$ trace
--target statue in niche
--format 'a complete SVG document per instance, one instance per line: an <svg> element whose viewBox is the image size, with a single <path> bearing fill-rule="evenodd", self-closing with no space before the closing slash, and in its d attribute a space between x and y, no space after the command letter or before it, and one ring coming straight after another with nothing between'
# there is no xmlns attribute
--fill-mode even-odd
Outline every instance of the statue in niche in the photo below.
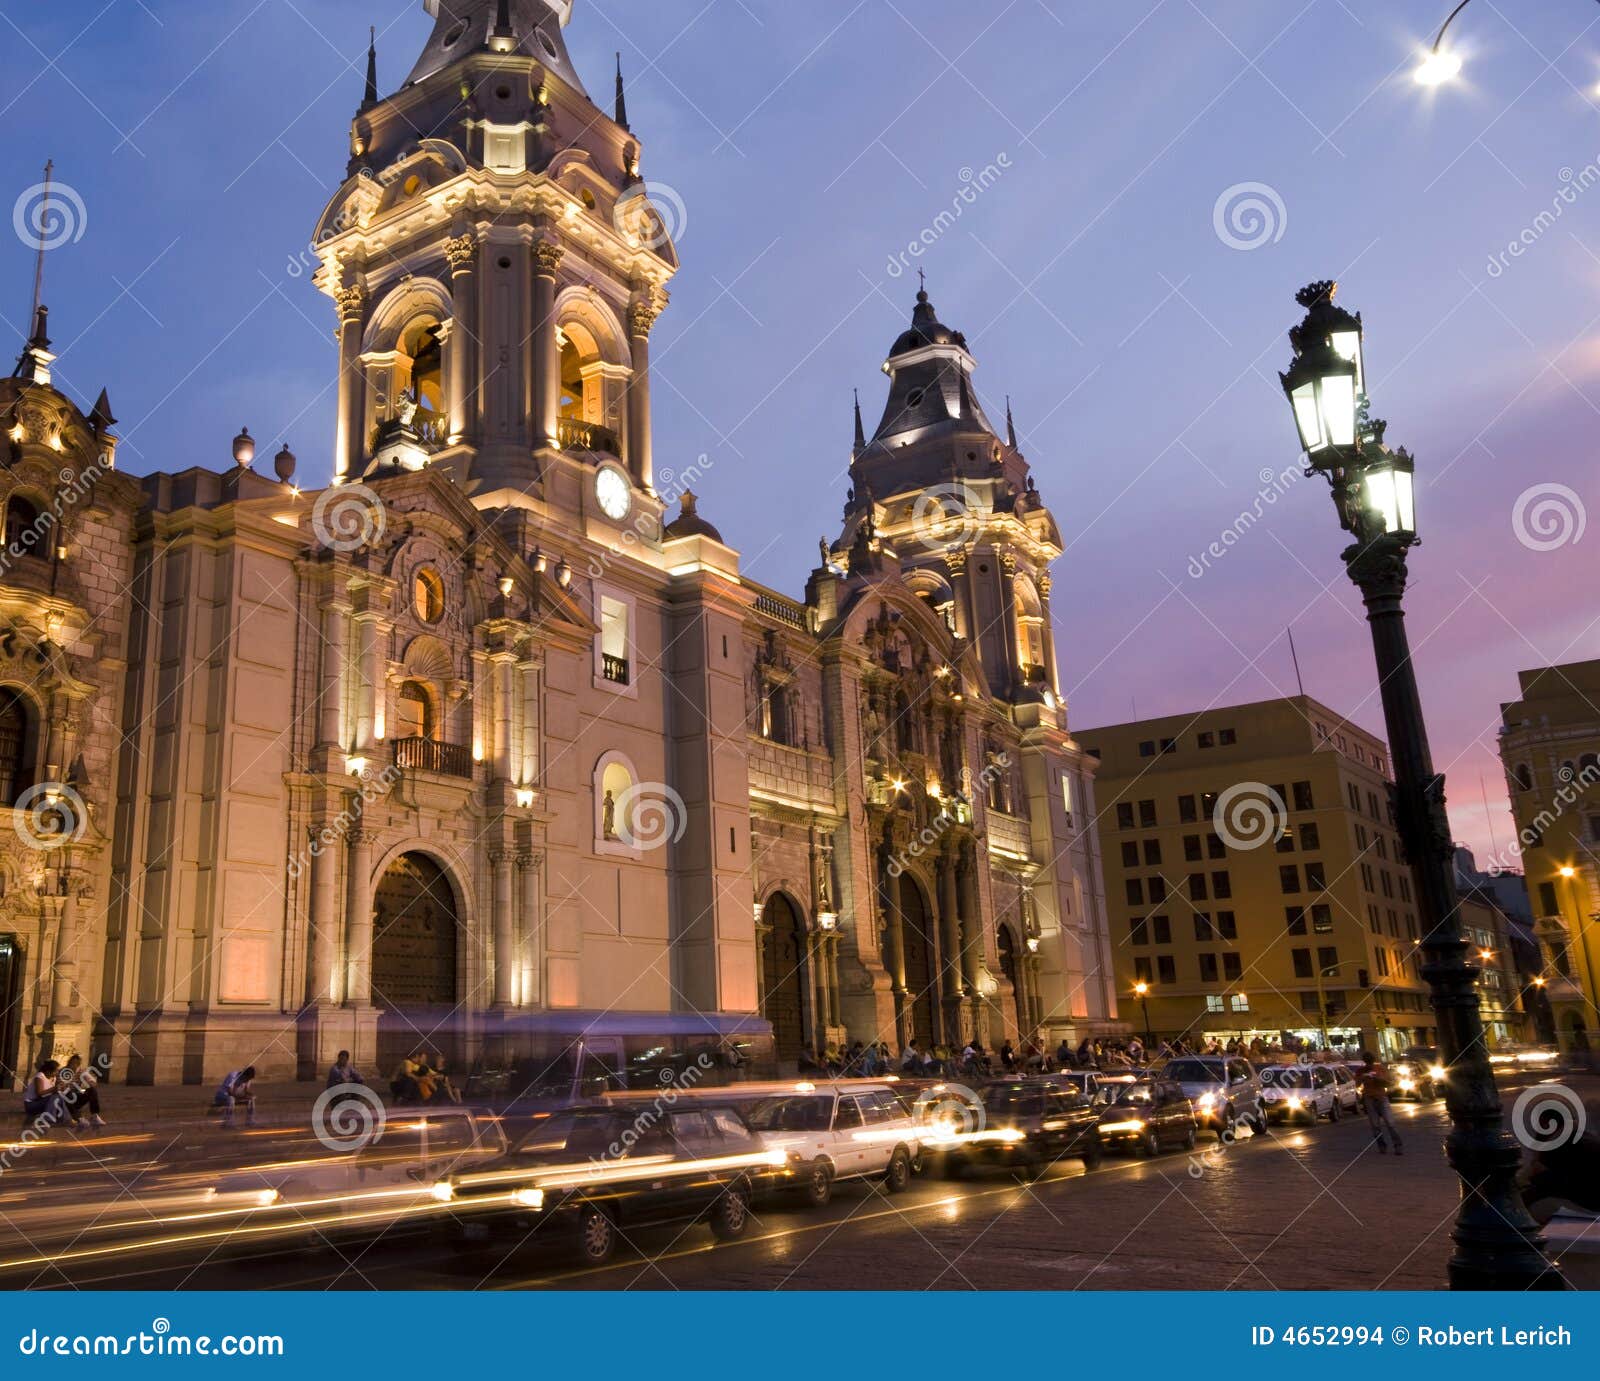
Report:
<svg viewBox="0 0 1600 1381"><path fill-rule="evenodd" d="M605 793L602 806L602 830L603 838L607 840L614 840L618 838L616 830L616 804L612 790L607 789Z"/></svg>

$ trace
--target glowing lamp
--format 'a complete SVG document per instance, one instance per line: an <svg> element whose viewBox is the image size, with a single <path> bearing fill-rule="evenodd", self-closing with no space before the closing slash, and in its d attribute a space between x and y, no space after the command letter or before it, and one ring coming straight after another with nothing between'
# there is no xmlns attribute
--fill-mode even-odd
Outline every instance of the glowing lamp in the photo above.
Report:
<svg viewBox="0 0 1600 1381"><path fill-rule="evenodd" d="M1436 87L1453 79L1462 71L1462 59L1455 50L1430 50L1414 71L1414 79L1420 86Z"/></svg>
<svg viewBox="0 0 1600 1381"><path fill-rule="evenodd" d="M1416 532L1414 462L1406 451L1391 452L1380 450L1377 458L1366 469L1363 476L1363 496L1367 509L1380 517L1384 532L1390 535L1414 536Z"/></svg>

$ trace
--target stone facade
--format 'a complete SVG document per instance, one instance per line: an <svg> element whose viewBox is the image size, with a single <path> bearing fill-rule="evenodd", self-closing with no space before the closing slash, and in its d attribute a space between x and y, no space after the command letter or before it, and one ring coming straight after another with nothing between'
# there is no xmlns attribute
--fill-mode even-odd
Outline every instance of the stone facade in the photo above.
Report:
<svg viewBox="0 0 1600 1381"><path fill-rule="evenodd" d="M695 509L695 465L674 464L676 493L657 477L650 426L649 338L678 261L620 99L613 117L591 103L563 45L570 4L452 4L404 87L380 99L374 74L352 128L350 171L317 225L318 285L331 300L341 353L332 487L302 492L286 449L266 476L242 433L230 468L131 478L117 473L109 404L83 414L52 387L42 321L1 398L9 440L7 542L53 514L46 547L12 557L1 575L0 732L19 829L4 845L0 1053L12 1068L73 1049L102 1054L130 1082L202 1082L249 1062L267 1077L313 1077L342 1048L382 1071L415 1048L439 1049L458 1068L552 1058L576 1046L612 1068L695 1048L783 1065L805 1044L1077 1038L1117 1023L1093 821L1093 765L1067 732L1051 633L1048 566L1061 544L1009 426L1002 441L974 399L966 341L938 324L925 294L890 356L891 402L870 442L859 421L845 525L796 601L741 578L737 553Z"/></svg>

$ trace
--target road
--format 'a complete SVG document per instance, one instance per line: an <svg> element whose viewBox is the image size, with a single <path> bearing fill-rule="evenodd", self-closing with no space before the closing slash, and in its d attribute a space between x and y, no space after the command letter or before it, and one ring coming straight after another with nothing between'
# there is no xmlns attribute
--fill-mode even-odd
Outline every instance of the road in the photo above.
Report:
<svg viewBox="0 0 1600 1381"><path fill-rule="evenodd" d="M1149 1160L1112 1158L1092 1174L1069 1162L1027 1186L1005 1178L917 1179L905 1194L889 1197L878 1184L843 1184L826 1210L763 1204L745 1240L718 1245L703 1226L656 1230L638 1237L604 1268L576 1268L567 1242L544 1234L523 1243L459 1249L450 1232L388 1230L375 1240L298 1241L252 1250L222 1240L159 1256L96 1258L5 1273L0 1281L7 1288L296 1289L1142 1289L1434 1289L1442 1286L1458 1187L1441 1153L1446 1123L1442 1104L1398 1108L1407 1155L1377 1155L1362 1119L1250 1137L1225 1147L1204 1136L1196 1152Z"/></svg>

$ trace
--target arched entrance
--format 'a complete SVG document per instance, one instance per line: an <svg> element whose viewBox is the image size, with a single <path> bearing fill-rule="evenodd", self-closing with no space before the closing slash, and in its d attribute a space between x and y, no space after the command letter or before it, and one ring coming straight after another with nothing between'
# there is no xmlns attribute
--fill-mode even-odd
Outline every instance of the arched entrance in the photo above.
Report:
<svg viewBox="0 0 1600 1381"><path fill-rule="evenodd" d="M375 888L372 964L372 1000L384 1013L378 1028L379 1073L386 1078L404 1057L420 1047L437 1050L454 1065L460 1059L457 978L459 919L455 889L442 867L425 854L406 853L392 862Z"/></svg>
<svg viewBox="0 0 1600 1381"><path fill-rule="evenodd" d="M902 873L898 881L906 992L904 1011L907 1036L915 1038L925 1051L935 1043L936 977L934 960L933 919L923 890L909 873Z"/></svg>
<svg viewBox="0 0 1600 1381"><path fill-rule="evenodd" d="M15 1088L19 1073L17 1066L23 1007L23 975L25 957L19 937L13 934L0 934L0 1088Z"/></svg>
<svg viewBox="0 0 1600 1381"><path fill-rule="evenodd" d="M806 975L804 929L798 910L788 897L780 892L772 895L763 909L761 1014L772 1024L776 1059L781 1061L796 1060L806 1039L805 1020Z"/></svg>
<svg viewBox="0 0 1600 1381"><path fill-rule="evenodd" d="M1024 1021L1025 1001L1022 977L1014 938L1009 926L1001 925L998 932L998 947L1001 972L1010 983L1012 991L1013 1009L1010 1014L1020 1039L1028 1036L1028 1024Z"/></svg>

